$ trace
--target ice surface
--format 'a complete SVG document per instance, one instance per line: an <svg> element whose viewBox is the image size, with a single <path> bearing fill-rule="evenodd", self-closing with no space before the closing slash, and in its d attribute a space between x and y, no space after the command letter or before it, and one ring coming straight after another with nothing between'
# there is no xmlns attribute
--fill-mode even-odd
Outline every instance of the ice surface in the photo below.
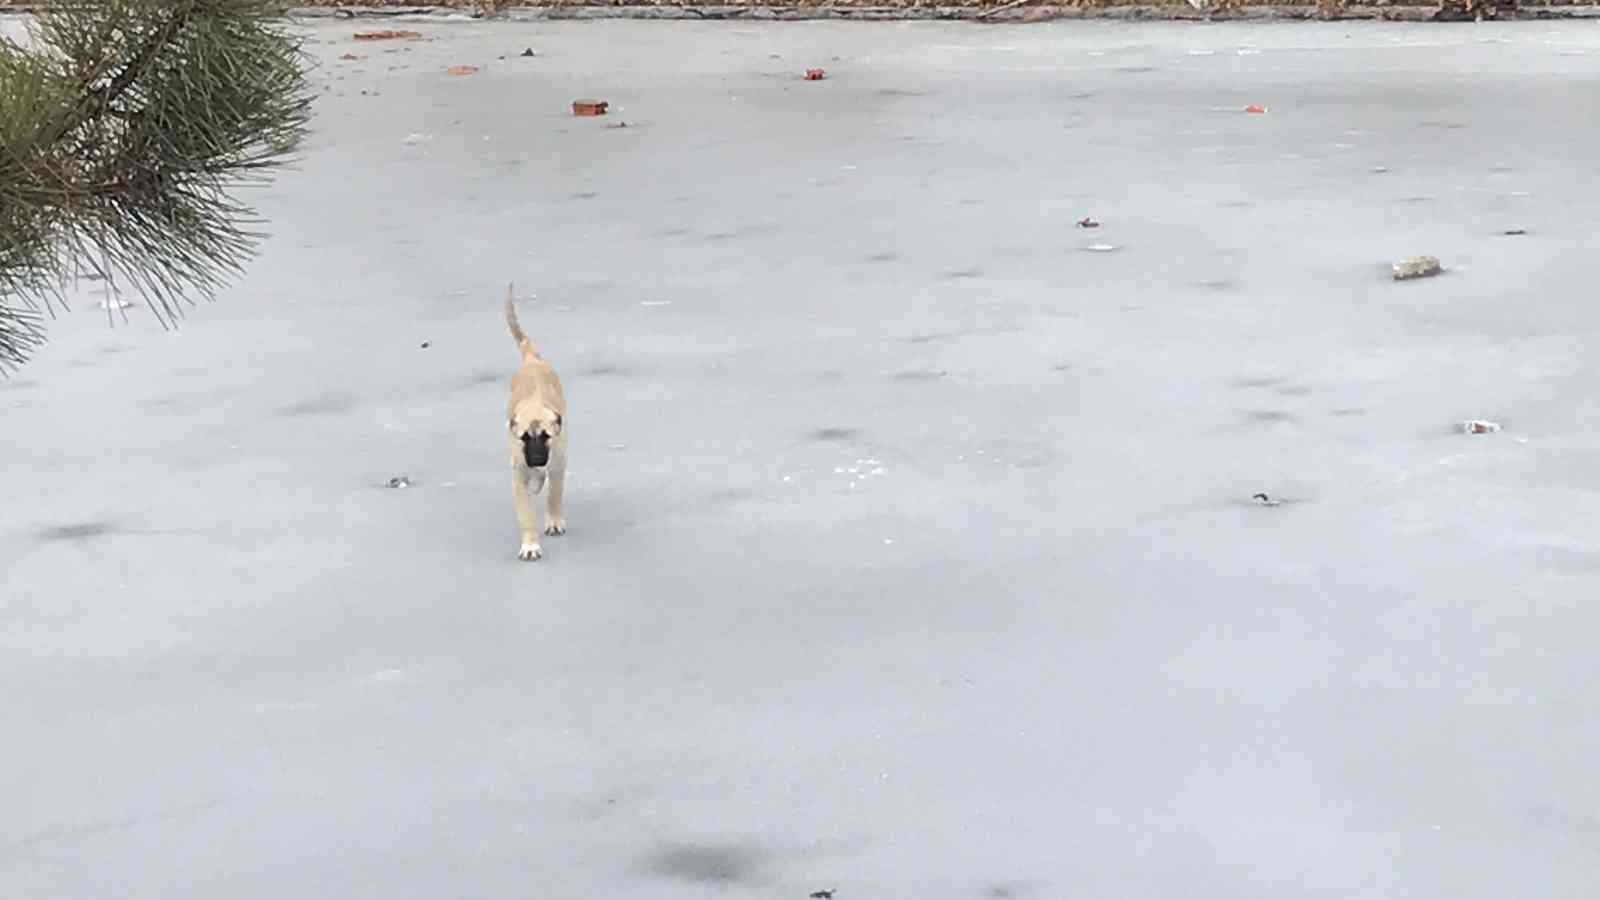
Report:
<svg viewBox="0 0 1600 900"><path fill-rule="evenodd" d="M1593 242L1600 201L1596 34L1589 24L1381 25L559 23L422 25L433 41L351 50L352 23L316 25L320 115L301 167L256 196L276 236L239 285L167 334L138 306L109 324L88 283L38 359L0 389L0 686L0 896L30 900L327 900L785 898L836 888L838 898L1591 900L1600 881L1597 674L1600 484ZM504 391L516 357L499 309L514 280L525 325L566 378L572 431L571 533L520 564L503 435ZM1442 277L1396 285L1390 262L1423 251L1448 261ZM1454 426L1474 416L1505 423L1505 434L1464 438ZM571 100L609 99L611 118L574 119ZM1117 253L1080 252L1084 216Z"/></svg>

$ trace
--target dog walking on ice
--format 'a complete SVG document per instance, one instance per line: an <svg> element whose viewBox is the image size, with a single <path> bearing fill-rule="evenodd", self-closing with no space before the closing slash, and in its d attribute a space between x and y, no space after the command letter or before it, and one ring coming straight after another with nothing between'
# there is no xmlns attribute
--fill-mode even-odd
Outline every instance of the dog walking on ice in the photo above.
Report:
<svg viewBox="0 0 1600 900"><path fill-rule="evenodd" d="M539 519L535 498L549 481L548 522L542 530L545 535L556 536L566 533L564 494L568 444L565 426L566 406L561 381L554 370L523 331L518 320L512 287L508 285L505 306L507 326L521 353L520 367L512 378L508 408L510 455L513 478L513 494L520 532L519 558L527 562L542 558Z"/></svg>

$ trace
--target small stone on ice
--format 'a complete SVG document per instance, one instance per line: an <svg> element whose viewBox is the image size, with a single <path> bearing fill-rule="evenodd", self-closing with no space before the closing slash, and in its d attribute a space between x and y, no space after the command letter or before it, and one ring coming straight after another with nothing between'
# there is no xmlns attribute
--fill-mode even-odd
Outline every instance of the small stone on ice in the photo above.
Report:
<svg viewBox="0 0 1600 900"><path fill-rule="evenodd" d="M1442 270L1439 259L1431 256L1418 256L1395 263L1392 268L1394 280L1404 280L1434 276L1439 274Z"/></svg>

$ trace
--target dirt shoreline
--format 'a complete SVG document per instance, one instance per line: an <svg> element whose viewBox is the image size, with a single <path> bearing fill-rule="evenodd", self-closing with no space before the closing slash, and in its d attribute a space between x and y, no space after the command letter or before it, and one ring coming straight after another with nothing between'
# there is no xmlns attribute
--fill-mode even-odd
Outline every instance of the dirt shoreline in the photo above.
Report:
<svg viewBox="0 0 1600 900"><path fill-rule="evenodd" d="M839 2L822 5L789 3L672 4L635 0L609 4L523 3L485 15L476 0L452 0L431 4L377 2L358 5L310 0L287 11L294 18L398 19L409 18L449 21L492 19L510 21L627 19L649 20L857 21L960 21L1021 23L1060 20L1244 21L1361 20L1414 22L1474 19L1455 5L1444 9L1436 4L1393 5L1384 3L1343 5L1238 3L1227 0L1202 0L1198 7L1186 1L1092 5L1033 2L948 2L935 5L917 3ZM1560 2L1524 2L1515 12L1500 11L1498 19L1600 18L1600 6ZM21 15L36 11L38 4L0 4L0 15Z"/></svg>
<svg viewBox="0 0 1600 900"><path fill-rule="evenodd" d="M1054 20L1270 21L1318 19L1404 21L1459 21L1464 17L1459 10L1443 10L1437 5L1348 4L1334 11L1314 4L1225 4L1212 1L1197 7L1187 2L1110 4L1097 6L1050 3L961 3L921 4L837 3L826 5L767 3L697 5L627 2L612 4L529 3L494 13L493 17L512 21L610 19L807 21L811 20L1032 22ZM300 17L390 18L411 16L444 19L483 18L470 2L445 5L374 5L310 4L294 8L291 14ZM1500 13L1502 19L1576 18L1600 16L1600 7L1558 3L1524 4L1514 13Z"/></svg>

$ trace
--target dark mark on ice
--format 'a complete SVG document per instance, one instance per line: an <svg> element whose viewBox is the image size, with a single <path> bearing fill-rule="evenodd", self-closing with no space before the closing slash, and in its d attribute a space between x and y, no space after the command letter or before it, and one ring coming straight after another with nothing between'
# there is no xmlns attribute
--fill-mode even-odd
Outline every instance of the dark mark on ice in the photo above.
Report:
<svg viewBox="0 0 1600 900"><path fill-rule="evenodd" d="M766 863L769 854L757 847L733 844L677 844L664 847L654 853L645 861L644 870L664 879L710 884L728 884L750 881Z"/></svg>
<svg viewBox="0 0 1600 900"><path fill-rule="evenodd" d="M109 835L163 823L187 822L226 805L228 800L204 800L164 809L120 817L84 821L68 824L50 826L0 846L0 857L19 855L17 851L29 851L35 847Z"/></svg>
<svg viewBox="0 0 1600 900"><path fill-rule="evenodd" d="M704 239L710 241L724 241L768 233L775 230L775 226L769 223L758 223L744 225L724 230L706 233Z"/></svg>
<svg viewBox="0 0 1600 900"><path fill-rule="evenodd" d="M457 383L457 388L466 389L501 382L506 376L502 372L491 370L485 370L463 376Z"/></svg>
<svg viewBox="0 0 1600 900"><path fill-rule="evenodd" d="M835 427L826 427L815 430L810 434L813 440L824 442L843 442L853 440L861 434L860 429Z"/></svg>
<svg viewBox="0 0 1600 900"><path fill-rule="evenodd" d="M277 411L280 416L289 417L307 417L345 413L356 407L355 399L347 395L336 393L329 393L296 402L279 408Z"/></svg>
<svg viewBox="0 0 1600 900"><path fill-rule="evenodd" d="M1277 388L1278 384L1283 384L1283 380L1274 375L1252 375L1245 378L1234 378L1234 388Z"/></svg>
<svg viewBox="0 0 1600 900"><path fill-rule="evenodd" d="M115 524L108 521L89 521L45 528L39 531L36 536L41 540L54 541L87 541L107 536L120 531Z"/></svg>
<svg viewBox="0 0 1600 900"><path fill-rule="evenodd" d="M1596 836L1600 836L1600 817L1582 811L1570 811L1548 805L1539 805L1530 808L1527 812L1527 820L1535 827L1559 832L1571 836L1578 836L1592 841Z"/></svg>
<svg viewBox="0 0 1600 900"><path fill-rule="evenodd" d="M633 370L624 366L612 364L596 364L580 370L579 374L588 377L627 377L636 374Z"/></svg>
<svg viewBox="0 0 1600 900"><path fill-rule="evenodd" d="M1294 415L1283 410L1252 410L1247 413L1247 418L1254 422L1263 423L1284 423L1296 421Z"/></svg>
<svg viewBox="0 0 1600 900"><path fill-rule="evenodd" d="M710 491L700 496L708 504L712 503L726 505L734 504L748 500L754 499L758 496L755 491L745 488L723 488Z"/></svg>

